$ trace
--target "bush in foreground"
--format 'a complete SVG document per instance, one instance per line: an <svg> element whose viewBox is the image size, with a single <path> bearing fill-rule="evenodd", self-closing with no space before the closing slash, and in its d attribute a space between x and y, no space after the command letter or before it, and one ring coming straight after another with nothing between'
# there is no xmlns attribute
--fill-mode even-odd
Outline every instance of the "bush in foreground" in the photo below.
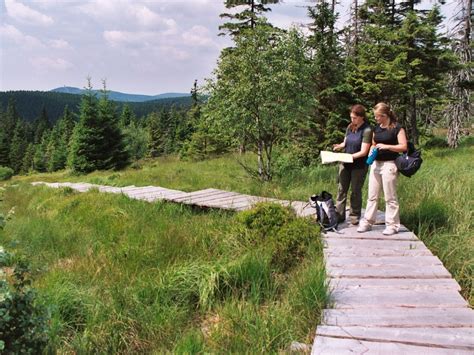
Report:
<svg viewBox="0 0 474 355"><path fill-rule="evenodd" d="M8 180L9 179L14 175L14 171L10 168L8 167L0 166L0 181Z"/></svg>

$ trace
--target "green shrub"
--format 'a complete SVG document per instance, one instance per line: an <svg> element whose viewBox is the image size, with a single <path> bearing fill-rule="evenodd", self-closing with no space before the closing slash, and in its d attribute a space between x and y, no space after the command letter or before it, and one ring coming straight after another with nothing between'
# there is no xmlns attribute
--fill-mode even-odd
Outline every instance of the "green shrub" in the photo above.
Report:
<svg viewBox="0 0 474 355"><path fill-rule="evenodd" d="M24 260L18 260L14 266L11 285L5 280L0 280L0 352L7 354L33 354L40 353L46 346L48 342L48 323L49 319L48 314L45 308L37 303L37 294L31 287L31 283L29 266ZM0 266L3 267L10 266L8 262L13 259L5 255L6 254L2 249L0 259L3 263Z"/></svg>
<svg viewBox="0 0 474 355"><path fill-rule="evenodd" d="M306 255L310 243L319 241L320 231L317 225L316 225L309 220L300 218L291 221L283 226L272 239L274 250L272 260L272 262L278 270L285 272L294 266Z"/></svg>
<svg viewBox="0 0 474 355"><path fill-rule="evenodd" d="M0 166L0 181L8 180L9 179L14 175L14 171L10 168L8 167Z"/></svg>
<svg viewBox="0 0 474 355"><path fill-rule="evenodd" d="M257 241L264 239L268 236L275 235L283 225L284 225L295 218L295 214L289 207L285 207L275 203L258 203L253 209L240 213L238 217L239 221L249 230L251 234Z"/></svg>

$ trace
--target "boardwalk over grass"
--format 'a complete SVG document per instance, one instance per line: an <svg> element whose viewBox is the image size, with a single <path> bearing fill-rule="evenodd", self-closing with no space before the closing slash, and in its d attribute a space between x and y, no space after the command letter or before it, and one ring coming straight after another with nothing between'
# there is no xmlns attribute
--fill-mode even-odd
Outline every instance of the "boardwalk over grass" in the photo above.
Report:
<svg viewBox="0 0 474 355"><path fill-rule="evenodd" d="M397 235L387 236L382 235L383 225L376 225L373 230L365 233L357 233L356 228L345 223L339 226L339 232L329 232L324 235L326 269L330 284L332 299L332 308L324 310L322 324L317 327L312 354L474 354L474 312L459 293L460 287L436 256L411 232L403 227ZM148 201L162 200L204 207L239 211L251 208L256 202L275 202L292 207L298 215L304 217L314 215L314 209L308 206L306 202L278 200L213 189L207 189L188 193L154 186L139 187L129 186L122 188L81 183L50 183L36 182L52 187L68 187L83 192L95 189L104 192L125 194L131 198ZM378 219L383 221L383 214L379 214Z"/></svg>

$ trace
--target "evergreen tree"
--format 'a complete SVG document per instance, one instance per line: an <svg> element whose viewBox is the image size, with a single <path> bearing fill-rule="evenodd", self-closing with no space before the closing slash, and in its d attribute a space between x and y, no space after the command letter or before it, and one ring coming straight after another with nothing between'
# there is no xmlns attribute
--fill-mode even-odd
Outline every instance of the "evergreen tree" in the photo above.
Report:
<svg viewBox="0 0 474 355"><path fill-rule="evenodd" d="M50 131L45 131L42 136L39 144L35 144L35 152L33 158L33 169L39 172L44 172L48 171L49 158L49 154L52 152L48 150L48 145L50 141L50 135L51 137Z"/></svg>
<svg viewBox="0 0 474 355"><path fill-rule="evenodd" d="M34 164L34 160L35 150L36 152L35 146L33 143L29 143L22 161L22 165L21 172L26 174L35 168L33 168Z"/></svg>
<svg viewBox="0 0 474 355"><path fill-rule="evenodd" d="M224 0L225 7L229 9L239 6L243 6L245 8L241 12L234 14L228 13L224 13L219 16L222 18L227 18L233 21L238 21L236 22L228 22L220 26L218 30L225 31L220 33L221 36L227 32L233 37L239 35L244 29L254 29L261 15L266 12L270 11L272 10L264 5L279 3L279 0Z"/></svg>
<svg viewBox="0 0 474 355"><path fill-rule="evenodd" d="M125 127L131 124L131 122L135 121L136 119L134 112L133 112L128 104L125 104L122 111L119 122L120 122L120 127Z"/></svg>
<svg viewBox="0 0 474 355"><path fill-rule="evenodd" d="M313 7L308 7L308 14L312 22L309 26L310 33L308 44L313 54L311 59L312 67L312 79L310 84L316 103L311 120L304 121L302 127L295 131L296 135L294 141L298 143L299 159L306 165L314 161L320 150L340 140L345 127L348 123L347 107L352 100L351 88L346 85L344 56L339 41L338 35L335 31L337 16L329 4L324 1Z"/></svg>
<svg viewBox="0 0 474 355"><path fill-rule="evenodd" d="M148 136L146 128L138 125L134 119L123 129L125 140L125 144L127 151L129 155L132 160L138 160L143 158L147 155Z"/></svg>
<svg viewBox="0 0 474 355"><path fill-rule="evenodd" d="M190 141L192 136L195 131L201 120L201 104L200 100L198 96L198 91L197 80L195 80L191 93L192 103L191 107L183 117L183 119L177 128L176 135L176 150L181 151L182 147L185 143Z"/></svg>
<svg viewBox="0 0 474 355"><path fill-rule="evenodd" d="M97 105L97 98L93 91L90 82L88 78L88 85L81 101L79 121L75 127L72 135L70 151L68 160L68 164L74 172L87 173L98 169L98 160L103 153L99 150L102 149L102 141L104 137L104 128L99 119Z"/></svg>
<svg viewBox="0 0 474 355"><path fill-rule="evenodd" d="M156 112L152 112L147 118L147 127L148 137L147 152L147 156L152 158L157 157L163 154L163 134L160 120L160 116Z"/></svg>
<svg viewBox="0 0 474 355"><path fill-rule="evenodd" d="M26 151L28 144L26 137L26 129L25 125L22 121L18 120L16 125L10 147L9 156L10 166L14 171L17 175L21 171L23 160L24 155Z"/></svg>
<svg viewBox="0 0 474 355"><path fill-rule="evenodd" d="M97 163L97 168L102 170L113 169L121 169L129 164L129 157L125 145L124 137L120 128L115 106L113 101L109 100L105 82L103 80L103 88L101 92L101 98L98 105L98 111L99 121L102 126L103 132L102 140L99 143L99 155Z"/></svg>
<svg viewBox="0 0 474 355"><path fill-rule="evenodd" d="M68 106L66 104L63 114L58 123L60 127L60 130L61 136L63 140L66 144L68 146L71 137L76 123L75 122L72 112L70 111Z"/></svg>
<svg viewBox="0 0 474 355"><path fill-rule="evenodd" d="M64 168L66 164L67 156L67 145L63 144L65 143L62 139L60 129L60 121L53 128L49 136L49 140L47 144L46 150L47 164L47 171L51 172L59 170Z"/></svg>
<svg viewBox="0 0 474 355"><path fill-rule="evenodd" d="M10 148L9 140L6 133L2 127L0 125L0 166L4 166L5 167L9 166L10 161L9 158L9 146Z"/></svg>
<svg viewBox="0 0 474 355"><path fill-rule="evenodd" d="M40 115L33 125L34 140L33 141L34 144L38 144L40 143L43 136L44 132L50 129L51 125L48 118L47 112L44 106L43 105Z"/></svg>

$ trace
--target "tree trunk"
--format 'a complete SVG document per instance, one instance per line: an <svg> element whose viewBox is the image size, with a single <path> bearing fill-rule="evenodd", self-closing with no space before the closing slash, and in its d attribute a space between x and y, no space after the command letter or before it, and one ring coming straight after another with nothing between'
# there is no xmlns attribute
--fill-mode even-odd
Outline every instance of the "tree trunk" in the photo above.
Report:
<svg viewBox="0 0 474 355"><path fill-rule="evenodd" d="M419 132L417 126L417 112L416 114L417 107L416 96L412 95L411 99L410 108L410 139L412 143L417 144L419 143Z"/></svg>
<svg viewBox="0 0 474 355"><path fill-rule="evenodd" d="M472 23L471 17L472 11L472 2L469 0L459 0L459 4L461 8L462 17L457 26L457 35L453 39L455 52L459 58L463 68L451 73L449 83L449 87L453 98L445 113L448 123L448 132L447 134L448 144L452 149L458 146L462 133L463 124L467 123L471 116L472 108L471 97L469 89L462 84L472 82L473 70L468 66L472 61L472 54L470 46L471 38L470 38Z"/></svg>

